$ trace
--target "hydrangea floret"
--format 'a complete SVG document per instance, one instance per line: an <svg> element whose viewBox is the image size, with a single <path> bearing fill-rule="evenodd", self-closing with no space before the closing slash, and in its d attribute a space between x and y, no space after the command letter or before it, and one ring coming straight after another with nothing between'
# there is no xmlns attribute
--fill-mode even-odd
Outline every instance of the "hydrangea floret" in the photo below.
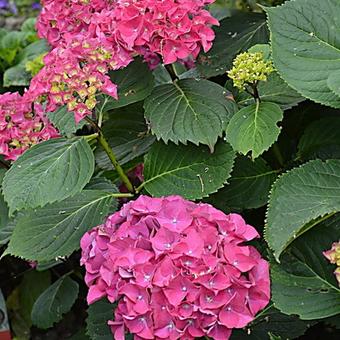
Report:
<svg viewBox="0 0 340 340"><path fill-rule="evenodd" d="M86 268L85 280L89 288L87 300L90 304L106 296L109 301L118 303L114 313L114 321L108 321L115 340L123 340L127 331L134 334L136 339L192 339L205 336L220 340L228 339L233 328L243 328L254 319L255 314L266 306L270 298L269 265L255 248L244 243L259 236L256 230L245 222L239 214L227 215L208 204L190 202L178 196L159 198L141 196L136 200L125 204L120 211L108 217L105 223L86 233L81 240L82 255L81 262Z"/></svg>
<svg viewBox="0 0 340 340"><path fill-rule="evenodd" d="M248 53L250 52L245 52L238 55L234 60L232 69L228 71L228 75L233 81L234 86L241 90L245 90L247 85L250 86L256 85L260 81L266 81L268 76L275 70L270 60L264 60L263 54L262 52Z"/></svg>
<svg viewBox="0 0 340 340"><path fill-rule="evenodd" d="M330 261L330 263L338 265L334 272L335 275L339 285L340 287L340 241L337 242L334 242L331 249L327 251L323 252L324 256Z"/></svg>
<svg viewBox="0 0 340 340"><path fill-rule="evenodd" d="M7 160L14 161L27 149L33 145L52 138L58 137L58 133L48 120L42 107L37 104L32 107L32 101L27 93L22 96L18 93L5 93L0 96L0 154L4 155L6 161Z"/></svg>

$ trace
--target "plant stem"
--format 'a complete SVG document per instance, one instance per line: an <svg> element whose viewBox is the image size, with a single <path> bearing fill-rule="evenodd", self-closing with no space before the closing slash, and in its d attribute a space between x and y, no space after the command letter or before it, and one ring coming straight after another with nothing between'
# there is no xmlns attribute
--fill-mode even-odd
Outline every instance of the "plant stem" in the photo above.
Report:
<svg viewBox="0 0 340 340"><path fill-rule="evenodd" d="M88 142L89 142L97 138L98 138L98 133L94 133L94 134L84 136L84 139Z"/></svg>
<svg viewBox="0 0 340 340"><path fill-rule="evenodd" d="M130 198L134 197L134 194L130 193L113 193L111 196L115 198Z"/></svg>
<svg viewBox="0 0 340 340"><path fill-rule="evenodd" d="M135 191L134 187L125 173L123 169L118 162L114 153L112 149L105 138L102 132L103 131L99 131L97 139L100 144L101 145L108 156L111 162L116 170L122 181L125 185L129 192L134 193Z"/></svg>
<svg viewBox="0 0 340 340"><path fill-rule="evenodd" d="M277 143L276 142L273 146L273 152L277 160L281 167L284 165L284 159L280 150Z"/></svg>
<svg viewBox="0 0 340 340"><path fill-rule="evenodd" d="M99 128L101 128L103 120L103 114L104 116L103 111L100 111L98 117L98 123L97 123Z"/></svg>

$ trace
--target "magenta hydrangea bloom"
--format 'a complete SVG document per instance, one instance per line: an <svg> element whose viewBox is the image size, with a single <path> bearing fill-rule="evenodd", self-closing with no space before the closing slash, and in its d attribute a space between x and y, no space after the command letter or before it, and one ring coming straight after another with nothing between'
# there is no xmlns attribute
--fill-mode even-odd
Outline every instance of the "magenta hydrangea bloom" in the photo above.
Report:
<svg viewBox="0 0 340 340"><path fill-rule="evenodd" d="M97 103L97 93L105 93L117 99L117 85L113 83L107 75L109 71L123 68L132 62L135 56L141 55L151 68L155 68L162 59L166 65L178 61L190 66L202 49L207 52L211 47L215 36L211 26L219 24L204 7L215 0L114 0L98 0L94 1L80 0L44 0L42 9L37 25L39 36L47 39L53 49L44 59L45 67L33 78L29 91L38 103L43 101L48 111L54 111L58 106L67 105L68 110L75 113L76 123L91 113Z"/></svg>
<svg viewBox="0 0 340 340"><path fill-rule="evenodd" d="M196 58L200 50L209 51L215 36L210 26L219 24L204 7L215 0L142 0L138 1L132 0L117 0L113 1L107 0L88 1L80 0L42 0L43 8L37 25L40 36L46 38L53 47L62 46L69 46L76 41L80 42L97 41L98 46L106 49L111 54L112 62L116 63L118 67L123 66L130 60L128 56L132 56L136 53L150 58L152 54L161 56L166 64L191 57Z"/></svg>
<svg viewBox="0 0 340 340"><path fill-rule="evenodd" d="M125 204L120 211L108 217L104 224L95 228L84 235L81 241L82 254L81 263L86 269L85 281L89 288L87 300L90 304L106 296L110 302L119 301L114 313L114 321L108 321L115 340L123 340L125 332L133 333L136 339L193 339L197 337L206 336L219 340L228 340L233 328L242 328L254 319L256 313L268 304L270 297L269 265L254 247L244 243L259 236L256 230L245 222L239 214L227 215L208 204L190 202L178 196L159 198L141 196L136 200Z"/></svg>
<svg viewBox="0 0 340 340"><path fill-rule="evenodd" d="M32 101L27 92L23 97L18 93L6 93L0 95L0 154L4 156L6 160L14 161L27 149L33 145L59 136L58 132L48 120L41 106L37 104L34 107L34 113L32 109Z"/></svg>

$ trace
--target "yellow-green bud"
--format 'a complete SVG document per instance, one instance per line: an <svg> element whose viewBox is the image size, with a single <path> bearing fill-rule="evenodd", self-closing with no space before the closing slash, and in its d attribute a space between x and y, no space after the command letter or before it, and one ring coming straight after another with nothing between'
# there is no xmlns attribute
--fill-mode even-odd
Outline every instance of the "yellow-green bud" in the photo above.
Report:
<svg viewBox="0 0 340 340"><path fill-rule="evenodd" d="M228 75L233 81L234 86L242 90L246 89L246 85L250 85L255 84L259 81L266 81L269 74L273 72L274 68L271 61L264 60L263 53L259 52L253 53L245 52L240 54L234 59L233 63L233 67L229 72L228 70Z"/></svg>

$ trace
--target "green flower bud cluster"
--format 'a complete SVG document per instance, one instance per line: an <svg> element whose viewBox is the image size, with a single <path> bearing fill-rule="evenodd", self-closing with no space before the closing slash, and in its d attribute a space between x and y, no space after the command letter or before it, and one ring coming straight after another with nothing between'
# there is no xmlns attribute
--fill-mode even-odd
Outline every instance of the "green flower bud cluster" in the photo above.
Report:
<svg viewBox="0 0 340 340"><path fill-rule="evenodd" d="M245 52L240 54L234 59L233 64L233 68L228 72L228 76L233 80L234 86L241 90L245 90L247 85L256 85L260 81L266 81L268 75L274 71L274 68L271 61L264 60L263 53L259 52L253 53Z"/></svg>

